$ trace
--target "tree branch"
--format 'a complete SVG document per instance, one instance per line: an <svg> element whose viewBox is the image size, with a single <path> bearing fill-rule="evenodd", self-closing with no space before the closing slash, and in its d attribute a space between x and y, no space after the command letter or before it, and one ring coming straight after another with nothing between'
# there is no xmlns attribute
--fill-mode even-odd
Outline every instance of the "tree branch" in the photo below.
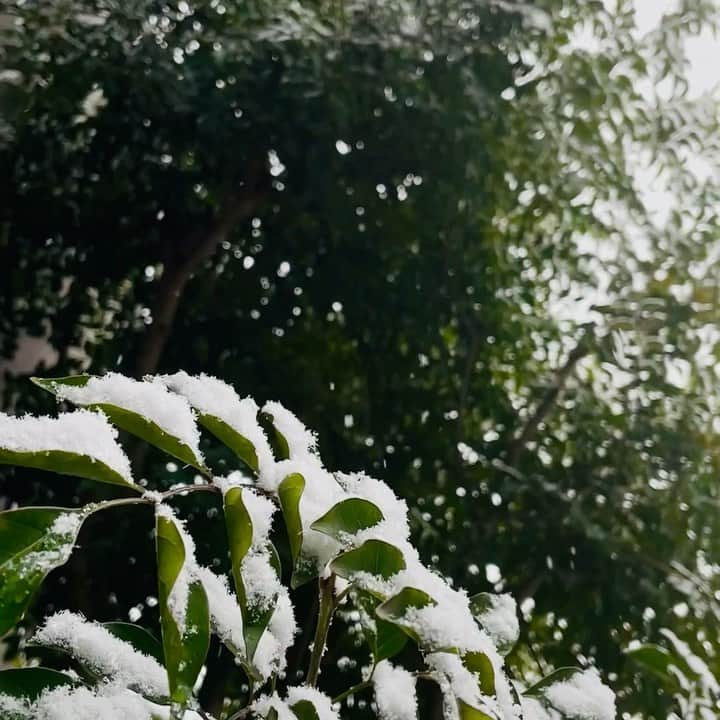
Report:
<svg viewBox="0 0 720 720"><path fill-rule="evenodd" d="M508 455L508 465L513 468L516 466L518 457L527 444L534 438L539 427L547 417L555 405L569 378L579 361L590 352L590 347L587 341L587 335L583 335L578 342L574 349L570 352L564 365L559 369L553 382L537 406L511 444Z"/></svg>
<svg viewBox="0 0 720 720"><path fill-rule="evenodd" d="M319 601L318 618L306 683L311 687L316 686L320 671L320 666L325 649L329 629L335 608L333 595L335 580L335 575L331 574L328 578L319 578Z"/></svg>
<svg viewBox="0 0 720 720"><path fill-rule="evenodd" d="M201 266L214 255L218 246L239 223L253 214L268 191L264 186L267 178L263 162L250 165L247 178L240 190L227 195L210 226L190 233L178 243L174 243L169 247L164 266L164 271L158 284L155 302L152 308L152 321L141 343L136 360L136 372L139 377L155 372L170 335L183 293L189 281Z"/></svg>

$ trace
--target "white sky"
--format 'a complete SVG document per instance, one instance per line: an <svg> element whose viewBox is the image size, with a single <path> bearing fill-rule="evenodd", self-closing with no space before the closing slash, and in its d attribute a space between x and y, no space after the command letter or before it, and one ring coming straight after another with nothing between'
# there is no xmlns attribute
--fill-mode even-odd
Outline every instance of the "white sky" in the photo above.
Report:
<svg viewBox="0 0 720 720"><path fill-rule="evenodd" d="M712 33L706 30L688 42L686 46L690 67L688 72L689 94L694 97L711 90L718 85L720 78L720 65L717 61L720 57L720 39L714 37ZM639 30L643 34L656 28L660 20L664 14L675 9L677 5L677 0L635 0L636 20Z"/></svg>

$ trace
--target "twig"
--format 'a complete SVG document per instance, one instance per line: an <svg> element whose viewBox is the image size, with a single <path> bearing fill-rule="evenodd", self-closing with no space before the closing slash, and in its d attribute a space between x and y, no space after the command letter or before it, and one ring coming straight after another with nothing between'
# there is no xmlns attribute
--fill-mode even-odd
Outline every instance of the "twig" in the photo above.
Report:
<svg viewBox="0 0 720 720"><path fill-rule="evenodd" d="M540 425L544 421L556 402L566 383L579 360L589 353L590 349L587 340L587 336L582 336L574 349L570 352L564 365L559 369L553 382L533 412L512 443L508 455L508 466L515 468L518 457L527 443L534 437Z"/></svg>
<svg viewBox="0 0 720 720"><path fill-rule="evenodd" d="M316 686L320 670L320 666L326 643L329 629L335 608L333 594L335 575L331 574L328 578L319 578L318 584L319 588L319 600L318 617L307 677L307 684L312 687Z"/></svg>
<svg viewBox="0 0 720 720"><path fill-rule="evenodd" d="M332 699L332 705L340 702L346 698L359 692L371 686L372 682L370 680L366 680L355 685L349 688L348 689Z"/></svg>

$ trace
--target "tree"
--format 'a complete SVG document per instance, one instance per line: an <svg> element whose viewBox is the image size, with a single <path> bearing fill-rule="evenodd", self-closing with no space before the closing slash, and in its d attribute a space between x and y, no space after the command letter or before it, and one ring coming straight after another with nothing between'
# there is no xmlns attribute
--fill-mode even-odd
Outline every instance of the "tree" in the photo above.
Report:
<svg viewBox="0 0 720 720"><path fill-rule="evenodd" d="M362 473L334 475L324 469L315 449L316 437L276 401L261 408L216 378L179 373L138 382L117 374L35 381L43 388L88 410L47 418L0 418L0 461L90 478L135 491L138 495L74 508L21 508L0 513L0 616L4 632L23 615L45 574L67 561L86 517L116 506L147 505L154 507L162 646L142 627L116 623L103 626L66 611L52 616L34 638L39 643L68 653L84 667L92 680L111 682L110 689L91 690L74 675L37 667L0 672L0 706L11 718L50 717L92 709L104 717L125 715L152 720L167 704L171 718L186 718L188 706L208 717L192 699L209 648L211 628L246 674L245 703L232 718L340 718L333 706L373 686L379 718L417 718L416 678L432 680L440 686L446 718L514 718L524 711L517 689L504 674L502 654L512 648L518 633L514 602L506 595L469 597L423 566L410 542L406 507L385 484ZM304 684L287 688L281 701L276 687L285 680L286 654L297 629L288 590L282 585L278 554L269 538L275 506L270 497L280 502L292 557L290 586L297 587L317 578L319 598L312 649ZM372 656L368 674L333 700L316 689L332 617L347 599L354 607ZM594 672L565 669L526 689L525 713L534 717L535 705L548 704L551 717L614 718L614 697ZM169 503L174 496L200 491L218 493L222 500L235 593L230 592L226 577L198 564L193 539ZM207 482L180 486L163 493L138 486L109 422L154 444L172 456L199 469ZM210 471L199 447L194 412L201 424L230 447L255 481L238 471L220 479ZM388 661L402 651L409 638L417 645L426 667L414 674ZM258 419L267 424L276 448L274 453Z"/></svg>
<svg viewBox="0 0 720 720"><path fill-rule="evenodd" d="M451 2L430 4L420 23L399 5L332 7L319 3L298 16L292 6L159 7L81 3L17 9L24 22L5 58L20 74L21 113L3 155L10 169L3 255L3 354L12 357L19 328L46 335L61 357L53 372L72 372L91 362L93 370L147 368L164 341L159 369L211 369L261 397L281 396L320 430L325 458L336 467L370 467L409 499L417 543L445 572L480 590L484 565L501 569L500 583L536 609L511 663L520 671L563 666L582 653L618 674L622 710L668 715L670 702L623 652L632 640L659 640L659 628L685 625L672 610L692 592L702 591L681 634L687 640L710 625L715 588L695 571L698 553L713 557L714 451L712 369L696 357L714 357L713 253L716 187L687 173L687 160L699 146L713 154L714 117L705 104L675 94L658 104L642 95L642 81L679 80L681 38L704 21L705 3L688 3L640 45L626 4L612 14L596 3L546 3L511 13ZM627 163L649 148L680 198L697 197L658 228L643 205L642 190ZM223 238L221 220L245 193L248 178L256 208ZM20 411L42 403L11 382L5 395ZM690 364L690 387L680 390L668 369ZM144 598L130 583L119 592L123 609ZM216 240L214 255L193 256L200 237ZM21 477L10 480L11 497L28 497ZM147 474L159 478L163 461L149 456ZM169 337L164 319L181 298ZM588 47L577 42L578 27L590 28ZM101 601L108 617L118 609Z"/></svg>

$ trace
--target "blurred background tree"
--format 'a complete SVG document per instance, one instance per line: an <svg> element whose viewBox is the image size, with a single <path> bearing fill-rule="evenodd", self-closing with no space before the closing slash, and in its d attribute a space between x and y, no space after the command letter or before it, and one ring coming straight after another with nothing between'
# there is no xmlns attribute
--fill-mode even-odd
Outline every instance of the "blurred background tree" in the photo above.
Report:
<svg viewBox="0 0 720 720"><path fill-rule="evenodd" d="M711 97L687 93L683 41L714 24L713 3L687 0L649 34L638 32L632 4L561 0L536 2L266 2L163 3L144 0L30 0L5 3L0 16L0 183L0 367L5 411L46 411L48 400L32 390L26 376L117 369L138 375L183 369L220 375L257 399L278 398L320 433L322 453L332 468L370 467L408 499L423 555L469 590L508 590L518 598L528 624L511 664L527 680L555 665L595 662L619 693L621 710L647 718L692 717L715 704L718 601L716 364L718 359L717 206L717 107ZM109 543L78 554L41 600L109 618L127 615L155 624L154 598L144 598L150 528L128 527L114 578L94 572L118 552ZM657 642L695 658L684 691L625 652L639 642ZM74 501L86 497L83 483L58 482L53 499L27 473L2 471L7 502ZM188 472L137 452L134 459L151 483L172 483ZM206 532L208 558L222 555L222 538L211 522L218 509L193 501ZM668 198L661 209L648 202L647 182L655 174ZM204 692L222 697L230 681L210 674Z"/></svg>

